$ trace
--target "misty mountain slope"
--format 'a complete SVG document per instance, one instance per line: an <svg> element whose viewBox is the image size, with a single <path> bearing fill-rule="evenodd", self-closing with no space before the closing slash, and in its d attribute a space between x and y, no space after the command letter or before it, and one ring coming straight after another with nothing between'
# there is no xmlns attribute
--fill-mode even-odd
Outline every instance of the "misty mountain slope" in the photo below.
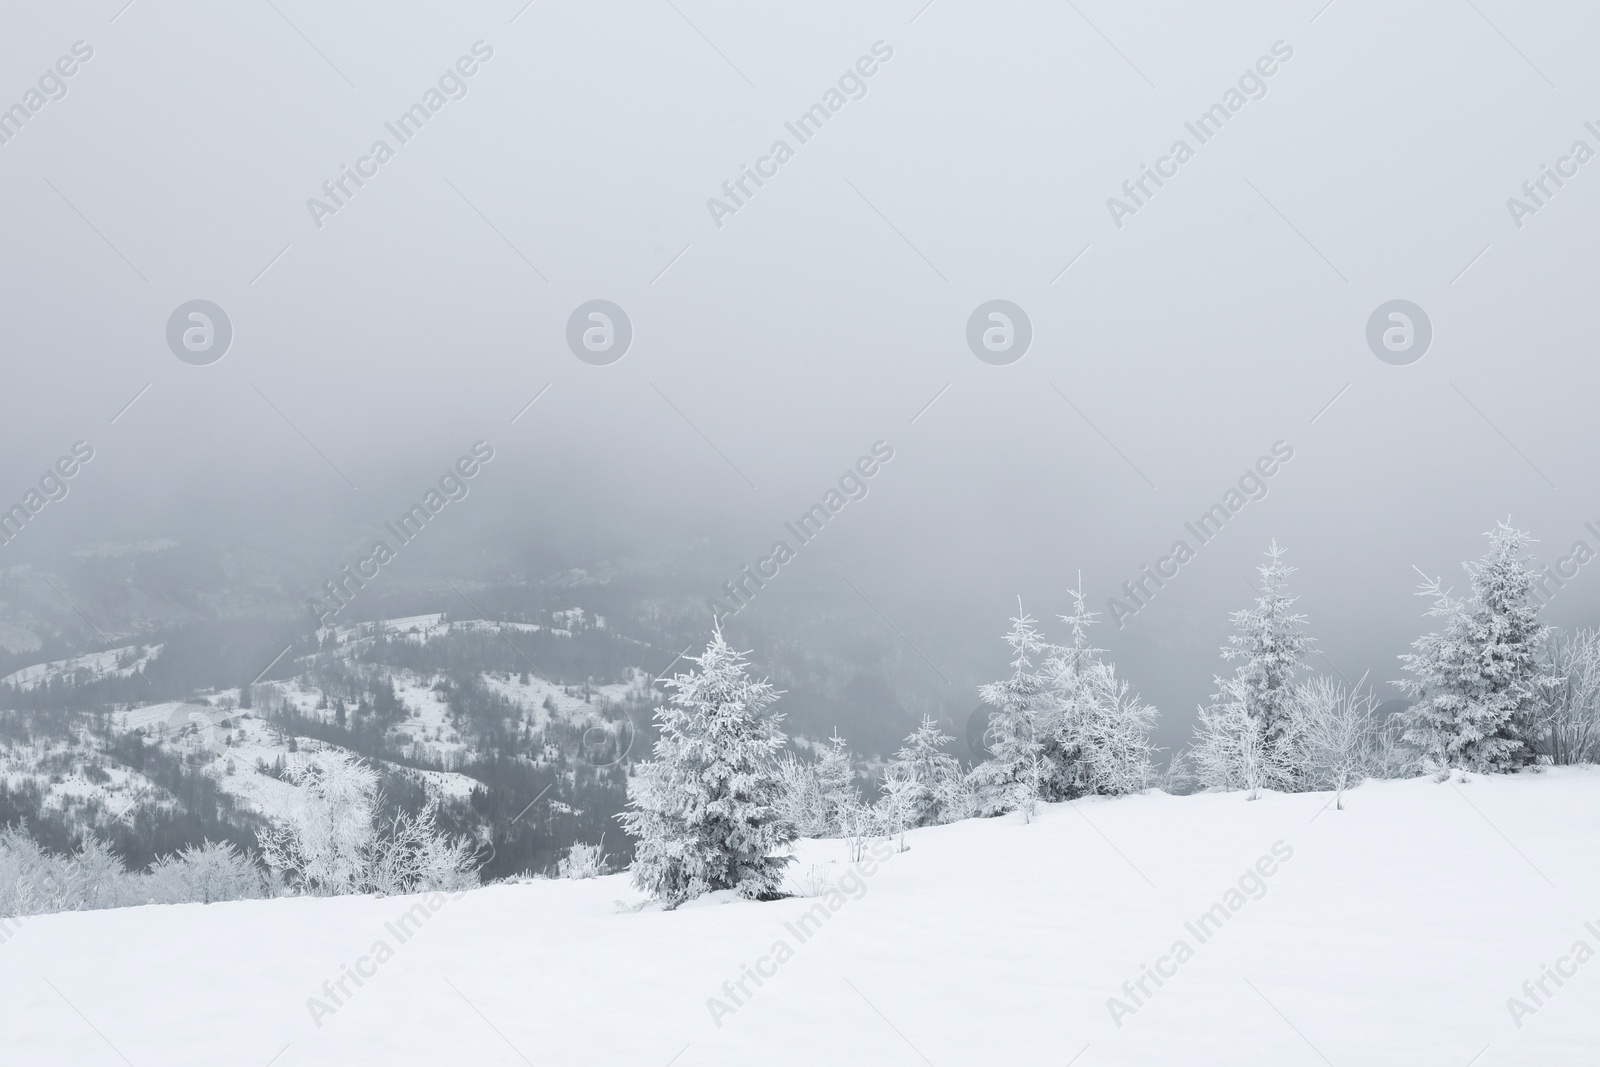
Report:
<svg viewBox="0 0 1600 1067"><path fill-rule="evenodd" d="M438 613L326 627L262 655L255 670L268 680L227 688L156 685L171 678L172 644L135 645L30 664L11 673L0 704L0 818L25 822L57 849L71 848L84 829L94 830L135 866L207 837L254 849L257 830L298 803L292 771L315 751L336 748L366 758L383 777L386 799L394 809L414 811L433 800L449 833L470 836L481 848L490 877L552 867L559 852L578 840L599 841L623 801L626 763L649 720L650 676L635 668L610 683L583 673L597 654L619 659L637 654L638 642L613 631L601 615L573 607L549 612L540 623L449 619ZM185 699L149 699L163 687ZM612 851L626 853L628 843L613 833Z"/></svg>
<svg viewBox="0 0 1600 1067"><path fill-rule="evenodd" d="M455 897L288 899L54 915L26 919L0 950L0 1021L21 1063L210 1063L339 1064L839 1064L1244 1064L1592 1064L1600 1027L1600 771L1584 768L1438 784L1426 779L1367 783L1332 810L1328 794L1145 796L1047 806L1031 825L1014 815L910 832L907 850L844 875L845 842L803 841L789 882L814 888L823 872L845 892L759 903L711 898L671 913L645 906L624 877L498 885ZM1570 974L1536 1006L1522 987L1547 964ZM1535 1008L1514 1021L1508 997ZM1145 965L1167 974L1158 988Z"/></svg>
<svg viewBox="0 0 1600 1067"><path fill-rule="evenodd" d="M48 682L52 684L74 683L81 684L86 680L112 677L127 678L138 672L159 657L162 647L158 644L153 646L131 645L28 666L13 672L0 679L0 685L12 685L23 691L34 689Z"/></svg>

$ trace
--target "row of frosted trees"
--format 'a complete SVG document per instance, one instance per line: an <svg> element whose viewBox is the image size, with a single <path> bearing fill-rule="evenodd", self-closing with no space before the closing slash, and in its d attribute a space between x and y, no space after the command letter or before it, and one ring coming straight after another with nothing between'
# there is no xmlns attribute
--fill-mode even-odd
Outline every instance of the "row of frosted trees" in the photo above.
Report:
<svg viewBox="0 0 1600 1067"><path fill-rule="evenodd" d="M1073 614L1060 616L1071 639L1052 644L1021 609L1004 638L1011 649L1010 675L979 690L988 711L986 757L968 772L945 750L951 739L927 718L882 770L878 801L868 804L857 787L855 761L842 739L833 737L812 762L787 753L779 716L767 712L778 696L768 683L750 678L744 658L716 631L695 669L672 678L673 698L656 713L660 740L630 781L630 810L619 817L638 842L633 872L636 884L670 906L721 888L759 899L780 894L790 845L799 837L843 837L857 856L867 841L924 825L1016 810L1030 819L1039 804L1093 794L1122 795L1150 788L1237 790L1331 790L1341 806L1343 792L1364 779L1466 770L1509 771L1537 762L1585 762L1600 756L1600 633L1557 634L1539 621L1527 535L1503 523L1489 533L1490 550L1468 565L1469 590L1458 598L1433 579L1421 588L1439 625L1402 656L1407 707L1386 717L1370 684L1308 675L1313 641L1287 587L1292 572L1275 542L1268 548L1255 604L1230 616L1235 629L1222 653L1235 670L1214 680L1216 692L1200 711L1194 742L1158 773L1151 736L1158 710L1141 700L1088 635L1096 619L1077 590Z"/></svg>

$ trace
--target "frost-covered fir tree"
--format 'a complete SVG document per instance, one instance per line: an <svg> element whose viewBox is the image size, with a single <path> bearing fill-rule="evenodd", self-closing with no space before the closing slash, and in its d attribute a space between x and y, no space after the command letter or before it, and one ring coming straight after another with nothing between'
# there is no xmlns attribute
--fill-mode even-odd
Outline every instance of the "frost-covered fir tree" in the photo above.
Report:
<svg viewBox="0 0 1600 1067"><path fill-rule="evenodd" d="M1200 709L1196 740L1192 753L1198 781L1208 789L1247 789L1254 800L1262 787L1293 789L1297 768L1296 676L1304 667L1304 658L1312 642L1303 629L1307 618L1292 611L1296 598L1286 595L1287 580L1296 570L1283 562L1284 551L1273 540L1267 550L1268 562L1259 567L1260 585L1255 606L1229 614L1236 631L1221 652L1225 660L1240 661L1232 677L1214 679L1217 689L1209 706Z"/></svg>
<svg viewBox="0 0 1600 1067"><path fill-rule="evenodd" d="M768 682L749 679L744 656L729 647L718 627L702 656L690 658L698 667L667 682L676 692L654 715L659 732L651 760L641 764L629 784L629 810L617 817L638 841L632 872L635 885L672 907L709 891L731 889L756 900L776 894L791 856L781 854L797 835L794 826L781 815L782 785L778 776L777 755L785 741L777 716L765 712L778 696Z"/></svg>
<svg viewBox="0 0 1600 1067"><path fill-rule="evenodd" d="M990 756L972 771L968 778L986 815L1020 808L1030 816L1038 799L1048 798L1054 775L1046 760L1046 741L1053 738L1050 703L1036 662L1051 654L1032 617L1019 612L1004 640L1012 647L1012 677L980 687L980 699L995 709L988 728Z"/></svg>
<svg viewBox="0 0 1600 1067"><path fill-rule="evenodd" d="M845 739L839 736L836 729L818 758L815 768L823 824L833 833L843 833L842 822L845 814L863 802L855 783L854 761Z"/></svg>
<svg viewBox="0 0 1600 1067"><path fill-rule="evenodd" d="M965 816L965 793L959 761L943 750L952 740L931 717L924 716L917 730L908 736L889 767L896 775L904 777L911 784L906 787L906 801L910 809L910 826L922 826L945 822Z"/></svg>
<svg viewBox="0 0 1600 1067"><path fill-rule="evenodd" d="M1398 682L1415 701L1406 711L1406 741L1421 748L1424 758L1440 767L1459 767L1480 771L1507 771L1534 761L1540 686L1538 648L1549 629L1538 621L1539 607L1531 595L1534 579L1527 550L1529 535L1502 522L1488 534L1491 550L1479 561L1466 563L1471 589L1466 598L1454 598L1437 579L1425 580L1418 595L1432 597L1434 604L1427 614L1444 619L1443 631L1425 635L1413 643L1414 653L1400 656L1409 678Z"/></svg>
<svg viewBox="0 0 1600 1067"><path fill-rule="evenodd" d="M1241 661L1235 671L1236 690L1248 715L1260 723L1266 745L1279 748L1292 728L1296 677L1303 668L1313 640L1304 631L1306 616L1292 612L1297 598L1286 595L1287 580L1297 570L1283 562L1284 552L1273 539L1267 550L1268 562L1259 566L1260 590L1253 607L1231 613L1230 619L1236 630L1221 653L1226 661Z"/></svg>
<svg viewBox="0 0 1600 1067"><path fill-rule="evenodd" d="M1072 753L1075 791L1088 794L1123 795L1147 789L1156 778L1151 735L1159 711L1134 692L1129 682L1116 677L1114 664L1100 660L1094 667L1069 715L1065 718L1062 733L1064 747Z"/></svg>
<svg viewBox="0 0 1600 1067"><path fill-rule="evenodd" d="M1119 795L1147 789L1155 777L1150 736L1158 711L1142 701L1127 682L1116 678L1115 666L1104 658L1103 650L1091 647L1086 633L1098 615L1087 610L1080 579L1079 589L1071 592L1075 599L1074 614L1060 617L1072 629L1072 645L1055 647L1046 665L1050 695L1055 705L1055 748L1051 759L1067 768L1070 795L1096 794Z"/></svg>

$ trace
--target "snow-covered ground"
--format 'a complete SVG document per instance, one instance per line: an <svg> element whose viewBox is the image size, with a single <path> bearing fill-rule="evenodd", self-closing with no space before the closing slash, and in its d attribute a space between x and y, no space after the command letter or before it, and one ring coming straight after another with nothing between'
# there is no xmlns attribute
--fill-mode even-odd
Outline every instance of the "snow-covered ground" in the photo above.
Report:
<svg viewBox="0 0 1600 1067"><path fill-rule="evenodd" d="M0 1062L8 1064L384 1064L871 1065L1148 1064L1170 1065L1595 1064L1600 1055L1600 769L1564 769L1536 775L1366 784L1333 811L1325 794L1146 796L1048 806L1031 825L1015 815L911 832L908 850L846 876L843 842L804 842L791 882L814 883L823 868L842 893L764 903L707 901L672 912L641 908L625 877L495 886L453 898L299 899L133 909L27 918L0 947ZM1511 996L1535 1010L1513 1019Z"/></svg>

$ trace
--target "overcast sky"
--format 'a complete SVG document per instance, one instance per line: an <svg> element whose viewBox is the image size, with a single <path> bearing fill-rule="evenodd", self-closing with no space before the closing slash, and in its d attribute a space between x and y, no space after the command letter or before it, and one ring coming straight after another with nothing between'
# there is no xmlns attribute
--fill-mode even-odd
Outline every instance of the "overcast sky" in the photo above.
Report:
<svg viewBox="0 0 1600 1067"><path fill-rule="evenodd" d="M1574 141L1600 152L1600 76L1591 60L1600 14L1581 3L1138 3L811 2L782 7L683 0L344 4L96 0L12 11L0 43L0 108L18 104L0 149L5 414L0 420L0 495L8 507L81 438L96 454L27 532L49 540L111 541L203 510L288 525L332 512L375 524L416 499L479 438L498 452L473 489L484 514L511 531L564 511L633 526L639 539L717 530L732 573L755 558L879 439L896 454L830 526L825 549L934 661L999 632L1019 593L1036 616L1065 611L1078 572L1096 608L1160 557L1279 440L1294 454L1126 629L1102 637L1158 699L1190 699L1204 678L1165 679L1163 665L1217 645L1269 538L1286 544L1313 628L1338 669L1385 678L1421 623L1415 567L1455 579L1495 519L1513 518L1553 560L1599 523L1592 312L1600 163L1572 159ZM620 361L593 366L568 349L568 318L595 298L624 308L634 336ZM224 309L234 336L220 361L192 366L168 347L168 318L197 298ZM1021 307L1034 336L1020 360L994 366L968 348L968 317L996 298ZM1434 335L1421 359L1395 366L1368 347L1368 318L1397 298L1422 308ZM1584 570L1555 600L1553 620L1587 623L1600 603L1600 576ZM707 206L747 166L770 172L731 214ZM806 143L786 128L833 89L838 108ZM439 106L404 144L387 127L433 90ZM1232 91L1239 106L1204 144L1187 126ZM376 171L338 205L321 188L357 166ZM1570 173L1533 202L1521 189L1548 165ZM1169 169L1134 202L1122 189L1148 166ZM760 164L782 139L793 157ZM1161 164L1182 139L1193 157ZM381 139L393 157L363 164Z"/></svg>

